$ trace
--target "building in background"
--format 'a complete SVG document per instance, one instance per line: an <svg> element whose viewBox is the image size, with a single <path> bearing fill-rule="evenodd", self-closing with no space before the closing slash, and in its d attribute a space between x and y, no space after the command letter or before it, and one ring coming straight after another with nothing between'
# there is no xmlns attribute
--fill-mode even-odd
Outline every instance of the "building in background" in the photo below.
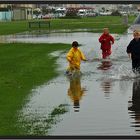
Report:
<svg viewBox="0 0 140 140"><path fill-rule="evenodd" d="M19 20L25 20L32 19L33 15L33 9L37 7L36 6L35 4L0 4L0 21L4 21Z"/></svg>
<svg viewBox="0 0 140 140"><path fill-rule="evenodd" d="M32 4L13 4L11 10L12 8L12 20L28 20L32 19L33 15L33 9L36 8L36 5Z"/></svg>
<svg viewBox="0 0 140 140"><path fill-rule="evenodd" d="M12 19L12 14L11 9L9 5L1 4L0 7L0 21L11 21Z"/></svg>

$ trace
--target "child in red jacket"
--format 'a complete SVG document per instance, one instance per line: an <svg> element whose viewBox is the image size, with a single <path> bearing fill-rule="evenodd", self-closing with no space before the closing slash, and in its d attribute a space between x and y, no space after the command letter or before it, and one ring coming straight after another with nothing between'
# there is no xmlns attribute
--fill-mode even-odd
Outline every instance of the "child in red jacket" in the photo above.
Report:
<svg viewBox="0 0 140 140"><path fill-rule="evenodd" d="M105 59L110 56L112 52L111 51L111 45L114 44L114 39L109 33L109 29L108 28L104 28L103 30L103 34L100 36L99 41L101 43L102 57L104 59Z"/></svg>

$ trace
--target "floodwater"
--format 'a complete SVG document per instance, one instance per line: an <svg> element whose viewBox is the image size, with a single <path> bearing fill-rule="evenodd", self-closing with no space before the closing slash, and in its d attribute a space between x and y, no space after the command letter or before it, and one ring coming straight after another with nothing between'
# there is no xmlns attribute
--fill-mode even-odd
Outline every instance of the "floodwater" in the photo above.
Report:
<svg viewBox="0 0 140 140"><path fill-rule="evenodd" d="M23 109L19 113L19 121L27 131L27 134L32 135L47 135L58 136L60 135L64 136L77 135L94 136L99 135L115 136L117 135L121 136L126 135L140 135L140 79L132 72L131 67L131 61L128 57L126 53L126 47L132 38L132 33L122 35L112 34L116 39L115 43L112 50L111 62L102 62L96 58L101 58L100 46L98 39L101 34L95 33L81 32L79 33L55 33L36 35L31 35L27 34L14 36L9 39L10 42L19 42L50 43L70 43L75 40L76 40L81 44L80 48L91 61L87 62L81 62L81 68L82 76L70 78L66 77L64 73L67 66L67 62L65 58L66 53L59 52L55 52L49 55L54 55L59 56L57 63L59 64L59 68L56 70L59 72L59 76L44 84L32 90ZM54 115L53 116L54 108L59 108L59 113ZM60 106L67 111L62 112Z"/></svg>

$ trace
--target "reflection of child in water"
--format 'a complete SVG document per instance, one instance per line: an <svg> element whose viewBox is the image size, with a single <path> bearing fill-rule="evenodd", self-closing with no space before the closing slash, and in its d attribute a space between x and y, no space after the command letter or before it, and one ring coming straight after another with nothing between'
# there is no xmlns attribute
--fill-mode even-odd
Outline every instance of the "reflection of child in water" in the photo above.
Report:
<svg viewBox="0 0 140 140"><path fill-rule="evenodd" d="M132 127L135 127L135 131L138 132L140 132L140 79L135 79L134 83L133 84L133 91L132 100L132 104L129 108L128 106L128 110L132 111L134 111L129 114L132 116L132 114L135 120L135 123L133 120L132 124L133 123Z"/></svg>
<svg viewBox="0 0 140 140"><path fill-rule="evenodd" d="M128 110L135 111L140 111L140 79L136 79L133 84L133 89L132 102L132 106L128 108L130 109Z"/></svg>
<svg viewBox="0 0 140 140"><path fill-rule="evenodd" d="M111 93L111 88L112 84L110 80L105 80L107 81L103 81L101 84L101 86L104 92L106 97L109 97L110 91Z"/></svg>
<svg viewBox="0 0 140 140"><path fill-rule="evenodd" d="M111 61L102 61L101 65L97 68L99 69L104 70L106 70L110 69L112 65Z"/></svg>
<svg viewBox="0 0 140 140"><path fill-rule="evenodd" d="M81 88L81 86L80 77L75 77L77 78L72 78L70 81L70 86L68 90L68 95L71 99L73 103L75 110L75 112L79 112L80 105L80 101L82 97L84 94L84 88Z"/></svg>

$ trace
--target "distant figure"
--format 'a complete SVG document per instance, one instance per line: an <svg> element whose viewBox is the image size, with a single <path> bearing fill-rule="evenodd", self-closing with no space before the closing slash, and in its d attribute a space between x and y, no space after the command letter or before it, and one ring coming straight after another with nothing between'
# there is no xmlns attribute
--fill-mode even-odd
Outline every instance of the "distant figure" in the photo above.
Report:
<svg viewBox="0 0 140 140"><path fill-rule="evenodd" d="M75 40L72 44L72 47L69 51L66 57L69 63L69 67L67 69L66 74L72 73L72 72L76 71L80 71L80 68L81 60L86 61L86 59L83 53L79 48L78 46L79 46L78 42L76 41Z"/></svg>
<svg viewBox="0 0 140 140"><path fill-rule="evenodd" d="M73 103L74 110L75 112L79 112L80 105L80 101L82 98L82 97L84 94L85 89L81 87L81 84L80 77L75 77L77 78L72 78L70 81L70 86L68 90L68 95L71 99Z"/></svg>
<svg viewBox="0 0 140 140"><path fill-rule="evenodd" d="M132 68L134 72L139 72L140 74L140 34L136 29L133 33L133 37L135 38L132 39L127 47L126 53L127 51L129 58L133 59L132 60Z"/></svg>
<svg viewBox="0 0 140 140"><path fill-rule="evenodd" d="M101 43L102 57L104 59L109 58L109 56L110 56L112 52L111 49L111 45L114 44L114 39L109 33L109 29L108 28L104 28L103 30L103 34L100 36L99 41Z"/></svg>

